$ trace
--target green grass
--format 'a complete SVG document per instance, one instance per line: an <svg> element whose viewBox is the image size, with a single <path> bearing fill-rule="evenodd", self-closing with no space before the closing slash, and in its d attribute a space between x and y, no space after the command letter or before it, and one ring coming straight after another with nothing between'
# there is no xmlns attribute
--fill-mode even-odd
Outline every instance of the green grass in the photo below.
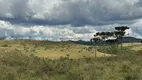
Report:
<svg viewBox="0 0 142 80"><path fill-rule="evenodd" d="M142 50L142 44L140 43L124 43L126 44L122 44L127 47L128 46L132 47L132 50L139 51L137 50Z"/></svg>
<svg viewBox="0 0 142 80"><path fill-rule="evenodd" d="M55 51L42 51L34 55L36 56L45 58L54 59L59 59L61 57L67 57L66 52L58 51L59 52ZM86 57L95 57L95 54L90 52L85 51L80 53L79 53L76 51L72 51L74 50L70 51L69 52L69 57L73 59L76 59ZM104 55L104 53L98 52L97 53L97 57L103 57ZM110 56L108 53L107 56Z"/></svg>
<svg viewBox="0 0 142 80"><path fill-rule="evenodd" d="M11 51L15 51L15 50L25 54L25 53L29 55L32 55L30 54L40 57L54 59L59 59L61 57L67 57L67 53L68 53L70 58L76 59L86 57L95 57L95 52L94 54L93 50L90 50L89 47L91 46L87 46L76 44L69 42L65 42L61 43L61 42L43 41L29 40L12 40L8 41L4 40L1 40L0 43L0 50ZM132 47L132 51L133 50L137 51L142 49L142 44L138 43L124 43L123 46L126 47ZM111 51L106 51L108 52L104 51L100 52L97 51L97 55L96 56L98 57L102 57L103 55L104 57L104 53L108 53L109 54L105 54L107 56L111 56L110 53L112 53L113 48L112 50L111 48ZM99 49L104 50L104 48L102 47ZM116 51L113 51L114 52L116 53Z"/></svg>
<svg viewBox="0 0 142 80"><path fill-rule="evenodd" d="M64 43L59 42L45 41L28 40L11 40L9 41L0 41L0 50L12 51L16 50L21 52L25 54L25 53L29 55L33 54L34 55L40 57L48 58L53 59L59 59L61 57L67 57L67 52L69 55L69 57L75 59L85 57L95 57L95 55L93 51L94 50L89 50L89 47L91 46L87 46L76 44L69 42L62 42ZM104 54L105 53L97 52L97 57L102 57ZM108 54L106 54L106 56L111 56Z"/></svg>
<svg viewBox="0 0 142 80"><path fill-rule="evenodd" d="M142 56L142 51L136 51L135 54L133 54L129 53L122 56L105 57L95 58L85 58L75 59L63 58L51 60L47 58L41 58L33 56L29 56L25 54L22 54L16 51L14 52L0 52L0 80L142 80Z"/></svg>
<svg viewBox="0 0 142 80"><path fill-rule="evenodd" d="M68 42L61 43L59 42L44 41L28 40L12 40L10 41L0 41L0 80L142 80L142 57L141 44L133 44L133 46L128 46L131 44L124 44L124 49L127 49L122 52L125 54L121 55L116 54L113 56L109 56L112 54L107 54L105 55L110 57L101 57L105 54L97 51L97 58L94 58L95 54L90 50L91 46L86 46L75 44ZM115 45L111 45L113 46L104 46L108 48L108 52L110 53L114 53L116 52ZM68 50L70 55L69 58L66 55L66 51ZM104 49L103 45L102 47L98 47L102 49L103 50Z"/></svg>

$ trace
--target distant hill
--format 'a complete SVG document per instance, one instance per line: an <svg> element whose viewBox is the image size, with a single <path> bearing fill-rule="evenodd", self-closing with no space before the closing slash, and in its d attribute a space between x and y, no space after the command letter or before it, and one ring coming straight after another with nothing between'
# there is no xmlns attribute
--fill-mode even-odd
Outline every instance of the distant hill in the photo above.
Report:
<svg viewBox="0 0 142 80"><path fill-rule="evenodd" d="M124 42L122 43L128 43L137 42L141 42L142 40L142 39L131 37L123 37L122 41ZM69 41L77 44L86 45L94 45L92 42L88 41L78 40L80 41ZM102 44L104 43L100 43L100 45ZM105 44L109 44L111 43L107 43ZM98 45L98 44L99 43L95 44ZM120 42L120 39L119 40ZM113 43L112 42L112 44L113 44Z"/></svg>
<svg viewBox="0 0 142 80"><path fill-rule="evenodd" d="M86 41L81 40L77 41L69 41L77 44L86 45L93 45L93 43L89 41Z"/></svg>
<svg viewBox="0 0 142 80"><path fill-rule="evenodd" d="M141 42L142 40L142 39L131 37L123 37L122 41L125 43L137 42Z"/></svg>

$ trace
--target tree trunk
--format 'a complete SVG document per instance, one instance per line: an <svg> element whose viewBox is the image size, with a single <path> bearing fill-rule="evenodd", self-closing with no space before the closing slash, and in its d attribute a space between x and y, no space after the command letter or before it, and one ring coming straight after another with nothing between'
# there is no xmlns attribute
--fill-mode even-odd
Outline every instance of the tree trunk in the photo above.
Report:
<svg viewBox="0 0 142 80"><path fill-rule="evenodd" d="M105 42L105 38L104 40L104 57L106 56L105 53L106 55L106 51Z"/></svg>
<svg viewBox="0 0 142 80"><path fill-rule="evenodd" d="M121 52L119 53L122 53L123 42L122 41L122 36L121 39Z"/></svg>
<svg viewBox="0 0 142 80"><path fill-rule="evenodd" d="M97 56L97 48L95 44L95 59Z"/></svg>

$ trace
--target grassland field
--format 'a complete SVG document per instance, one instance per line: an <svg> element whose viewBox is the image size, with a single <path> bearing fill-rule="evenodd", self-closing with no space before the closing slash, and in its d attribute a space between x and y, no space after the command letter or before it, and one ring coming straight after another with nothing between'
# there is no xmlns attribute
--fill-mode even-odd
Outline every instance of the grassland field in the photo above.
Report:
<svg viewBox="0 0 142 80"><path fill-rule="evenodd" d="M48 58L53 59L59 59L61 57L67 57L67 53L70 57L71 58L76 59L86 57L95 57L94 51L93 49L89 50L89 47L91 46L82 45L69 42L61 42L45 41L29 40L3 40L5 41L0 41L0 50L7 51L18 51L24 54L28 53L28 55L32 55L40 57ZM137 50L142 50L142 44L140 43L124 43L123 46L125 47L129 46L133 48L130 49L134 50L139 51ZM105 55L103 54L105 53L97 51L96 55L97 57L101 57ZM105 54L106 56L110 56L110 54Z"/></svg>
<svg viewBox="0 0 142 80"><path fill-rule="evenodd" d="M46 41L26 40L1 40L0 43L0 80L142 80L142 44L138 43L124 43L123 46L127 48L123 48L128 50L124 52L127 53L123 55L113 56L109 53L105 53L106 57L104 57L104 53L102 52L97 51L97 58L95 58L94 49L92 49L92 46L89 46L76 44L69 42L60 42ZM109 46L102 46L99 48L107 47ZM109 48L112 49L116 47L114 46L113 48L113 46ZM71 56L67 57L67 55L68 54Z"/></svg>

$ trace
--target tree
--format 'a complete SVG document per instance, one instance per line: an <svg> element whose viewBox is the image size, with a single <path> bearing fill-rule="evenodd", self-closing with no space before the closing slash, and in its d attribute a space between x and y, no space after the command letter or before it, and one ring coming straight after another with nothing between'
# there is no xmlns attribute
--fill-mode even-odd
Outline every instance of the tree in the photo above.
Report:
<svg viewBox="0 0 142 80"><path fill-rule="evenodd" d="M106 33L108 37L113 37L114 36L114 32L108 32Z"/></svg>
<svg viewBox="0 0 142 80"><path fill-rule="evenodd" d="M0 37L0 40L6 40L6 37Z"/></svg>
<svg viewBox="0 0 142 80"><path fill-rule="evenodd" d="M115 27L115 30L118 30L113 32L98 32L94 35L94 38L91 39L91 42L93 42L93 43L103 42L104 46L106 45L106 40L109 39L110 37L115 37L117 39L115 40L117 42L117 44L121 43L121 51L122 51L122 47L124 46L122 45L123 41L122 41L123 36L125 35L126 32L125 31L130 28L126 26ZM105 56L106 49L104 53L104 56ZM119 40L120 39L120 40ZM119 41L120 41L120 42Z"/></svg>
<svg viewBox="0 0 142 80"><path fill-rule="evenodd" d="M104 47L105 45L105 41L107 37L108 39L107 32L99 32L95 34L99 36L101 41L103 41ZM105 56L105 51L104 53L104 58Z"/></svg>
<svg viewBox="0 0 142 80"><path fill-rule="evenodd" d="M130 28L126 26L118 26L120 27L115 27L115 31L116 30L120 32L126 32L124 31Z"/></svg>
<svg viewBox="0 0 142 80"><path fill-rule="evenodd" d="M118 42L120 38L121 47L121 51L122 51L123 43L122 39L126 32L125 31L130 28L126 26L118 26L120 27L115 27L116 30L118 30L114 32L115 36L118 40Z"/></svg>
<svg viewBox="0 0 142 80"><path fill-rule="evenodd" d="M97 52L97 45L96 44L102 41L101 40L99 37L99 33L97 33L93 36L95 37L90 40L94 45L95 43L94 47L95 45L95 59L97 55L96 56Z"/></svg>
<svg viewBox="0 0 142 80"><path fill-rule="evenodd" d="M97 32L94 36L94 38L90 41L94 43L103 42L104 46L106 45L106 39L108 39L110 37L114 36L114 33L112 32ZM105 49L104 56L105 56L106 51Z"/></svg>

